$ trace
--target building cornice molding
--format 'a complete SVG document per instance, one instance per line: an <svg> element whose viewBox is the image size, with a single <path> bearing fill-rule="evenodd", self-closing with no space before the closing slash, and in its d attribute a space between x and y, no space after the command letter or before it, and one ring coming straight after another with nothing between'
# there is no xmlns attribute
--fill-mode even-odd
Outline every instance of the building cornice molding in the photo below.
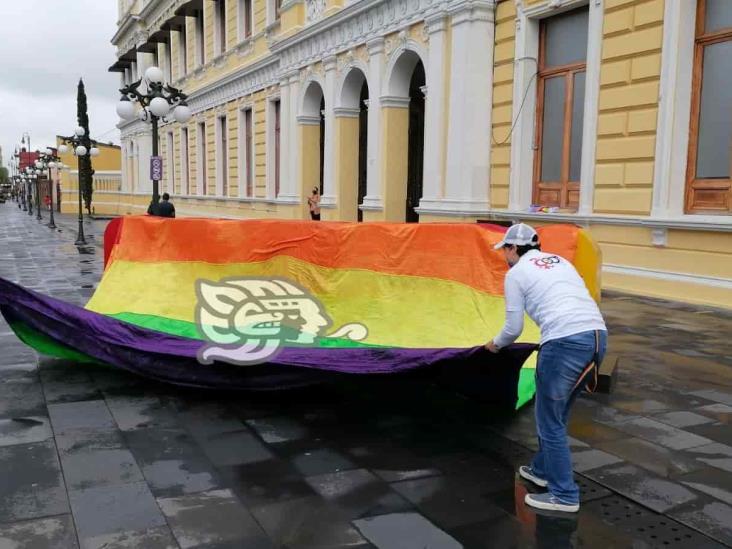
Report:
<svg viewBox="0 0 732 549"><path fill-rule="evenodd" d="M489 219L497 219L515 221L527 220L570 223L585 226L592 224L612 225L664 229L715 232L732 232L732 216L703 216L687 215L671 218L632 216L619 215L613 216L598 214L583 215L568 213L534 213L522 211L498 210L493 210L482 213Z"/></svg>
<svg viewBox="0 0 732 549"><path fill-rule="evenodd" d="M475 21L494 22L496 4L495 0L453 0L448 7L447 11L451 18L452 25L455 26L463 23Z"/></svg>
<svg viewBox="0 0 732 549"><path fill-rule="evenodd" d="M216 106L239 98L257 91L278 84L280 77L278 58L274 56L268 56L210 84L190 93L188 102L194 114L210 109Z"/></svg>
<svg viewBox="0 0 732 549"><path fill-rule="evenodd" d="M122 41L122 37L127 35L134 23L138 23L141 19L139 15L129 13L119 22L118 29L111 39L111 43L116 46Z"/></svg>
<svg viewBox="0 0 732 549"><path fill-rule="evenodd" d="M298 124L308 126L320 126L320 116L302 115L298 115L296 118Z"/></svg>
<svg viewBox="0 0 732 549"><path fill-rule="evenodd" d="M272 46L272 52L281 56L281 66L288 69L300 68L321 60L324 54L331 55L341 53L365 43L380 39L387 35L401 31L423 20L433 12L443 10L445 0L361 0L351 3L333 15L312 23L298 33L280 40ZM375 52L380 52L383 45L380 41L376 41L368 48Z"/></svg>
<svg viewBox="0 0 732 549"><path fill-rule="evenodd" d="M334 116L337 118L358 118L360 114L360 108L339 107L335 107L334 110Z"/></svg>
<svg viewBox="0 0 732 549"><path fill-rule="evenodd" d="M380 96L380 102L381 106L385 108L403 108L405 109L409 107L410 99L409 97L391 96Z"/></svg>

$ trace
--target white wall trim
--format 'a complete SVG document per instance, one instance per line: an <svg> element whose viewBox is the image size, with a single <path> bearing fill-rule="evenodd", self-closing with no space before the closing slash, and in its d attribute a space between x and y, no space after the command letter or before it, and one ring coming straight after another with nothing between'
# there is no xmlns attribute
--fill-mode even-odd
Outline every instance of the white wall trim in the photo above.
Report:
<svg viewBox="0 0 732 549"><path fill-rule="evenodd" d="M647 278L666 281L700 285L728 290L732 290L732 279L703 275L682 273L638 267L632 267L610 264L605 264L602 269L604 273L608 273Z"/></svg>
<svg viewBox="0 0 732 549"><path fill-rule="evenodd" d="M526 210L531 205L533 192L534 145L536 141L535 128L537 97L537 80L534 75L538 69L539 37L539 20L588 4L588 0L546 0L526 8L517 2L516 36L513 101L512 117L516 124L511 140L510 178L509 189L509 208L513 210ZM592 213L595 172L601 52L604 7L603 0L591 0L589 4L588 39L586 65L585 103L582 136L583 143L581 165L579 214ZM521 113L515 113L525 94L526 99Z"/></svg>
<svg viewBox="0 0 732 549"><path fill-rule="evenodd" d="M683 215L686 182L691 106L691 95L696 15L696 2L666 2L664 14L663 41L659 108L658 117L653 188L652 217Z"/></svg>
<svg viewBox="0 0 732 549"><path fill-rule="evenodd" d="M545 213L531 213L521 210L492 210L484 212L486 219L498 219L516 222L523 220L529 220L557 223L563 222L586 226L596 224L642 227L711 232L732 232L732 219L728 216L702 216L692 215L669 218L653 218L637 216L628 216L622 215L610 216L599 214L590 214L586 215L557 213L553 214Z"/></svg>

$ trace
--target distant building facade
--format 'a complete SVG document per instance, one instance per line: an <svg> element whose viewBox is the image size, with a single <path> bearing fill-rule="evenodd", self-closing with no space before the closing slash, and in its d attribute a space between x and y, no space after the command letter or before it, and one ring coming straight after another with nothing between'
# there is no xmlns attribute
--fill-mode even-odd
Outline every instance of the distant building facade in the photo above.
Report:
<svg viewBox="0 0 732 549"><path fill-rule="evenodd" d="M100 152L99 156L93 158L92 162L94 171L93 182L92 209L95 214L106 215L104 214L119 215L133 213L128 195L122 192L121 149L118 145L100 143L96 145ZM70 149L68 153L58 155L67 168L61 172L59 179L53 178L59 182L61 212L72 213L78 211L78 160ZM57 147L62 144L61 138L57 137Z"/></svg>

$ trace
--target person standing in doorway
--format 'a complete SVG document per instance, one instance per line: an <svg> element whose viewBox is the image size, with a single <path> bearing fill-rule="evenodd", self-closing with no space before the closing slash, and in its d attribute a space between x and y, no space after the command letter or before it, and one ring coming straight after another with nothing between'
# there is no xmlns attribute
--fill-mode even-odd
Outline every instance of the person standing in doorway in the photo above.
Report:
<svg viewBox="0 0 732 549"><path fill-rule="evenodd" d="M541 329L541 337L536 374L535 412L539 449L530 465L519 467L519 476L543 488L547 488L547 493L525 495L525 503L534 508L556 511L575 512L579 510L579 489L574 481L571 457L567 436L567 425L571 407L583 387L594 392L599 367L606 351L607 329L597 304L592 298L584 282L572 264L561 256L542 252L537 232L525 223L511 226L494 249L502 249L510 269L505 278L506 321L502 330L485 348L494 353L515 341L523 332L524 310Z"/></svg>
<svg viewBox="0 0 732 549"><path fill-rule="evenodd" d="M309 208L312 220L320 220L320 193L318 187L314 187L311 194L308 199Z"/></svg>

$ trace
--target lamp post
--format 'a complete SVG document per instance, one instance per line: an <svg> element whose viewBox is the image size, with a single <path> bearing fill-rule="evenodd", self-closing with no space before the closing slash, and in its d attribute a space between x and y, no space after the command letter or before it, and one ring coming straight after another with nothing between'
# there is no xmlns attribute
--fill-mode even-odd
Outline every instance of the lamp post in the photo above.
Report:
<svg viewBox="0 0 732 549"><path fill-rule="evenodd" d="M54 217L53 190L52 169L62 169L64 164L60 162L60 159L51 148L46 148L40 155L36 163L36 167L42 170L46 169L48 175L47 179L48 183L48 189L50 201L50 220L48 227L52 229L56 228ZM40 178L38 184L40 187Z"/></svg>
<svg viewBox="0 0 732 549"><path fill-rule="evenodd" d="M26 153L30 159L30 149L31 141L29 132L23 132L21 139L21 148L19 153L20 165L21 170L25 170L26 176L30 176L29 167L30 169L30 160L24 168L22 161L23 145L27 144ZM28 183L27 193L28 211L29 215L33 215L32 205L33 203L32 189L30 177L27 177Z"/></svg>
<svg viewBox="0 0 732 549"><path fill-rule="evenodd" d="M97 143L91 140L82 127L77 127L73 135L68 137L60 137L63 143L58 148L59 154L66 154L69 150L68 145L71 145L73 153L77 158L78 174L77 180L78 194L78 234L74 245L81 246L87 244L84 234L83 227L82 193L81 182L81 158L85 156L95 157L99 155L99 150L95 145Z"/></svg>
<svg viewBox="0 0 732 549"><path fill-rule="evenodd" d="M146 70L144 77L147 85L147 93L141 93L138 89L142 83L141 79L119 90L122 96L116 108L117 114L124 120L131 120L137 117L144 122L151 121L152 129L152 150L151 169L154 162L158 162L158 125L160 120L167 122L170 115L176 121L182 124L186 123L191 119L192 113L186 102L188 96L180 90L164 83L164 73L159 67L151 67ZM159 201L159 190L160 170L151 170L151 177L153 185L151 208L155 209ZM138 114L135 103L141 107Z"/></svg>
<svg viewBox="0 0 732 549"><path fill-rule="evenodd" d="M28 211L31 216L33 215L33 210L34 202L37 208L38 204L34 198L33 188L34 190L34 182L36 178L35 169L29 166L24 169L25 179L27 186Z"/></svg>

